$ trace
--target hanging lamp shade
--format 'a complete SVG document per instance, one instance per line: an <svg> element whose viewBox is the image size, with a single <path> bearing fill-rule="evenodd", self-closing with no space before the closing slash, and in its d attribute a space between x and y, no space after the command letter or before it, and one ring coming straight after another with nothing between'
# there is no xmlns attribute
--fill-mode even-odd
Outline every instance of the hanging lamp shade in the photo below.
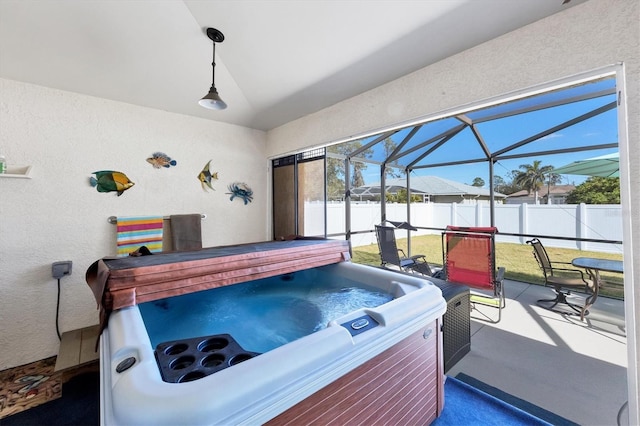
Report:
<svg viewBox="0 0 640 426"><path fill-rule="evenodd" d="M198 102L203 108L221 110L226 108L227 104L221 99L215 86L215 44L224 41L224 35L218 30L214 28L207 28L206 34L213 42L212 76L212 84L208 93Z"/></svg>
<svg viewBox="0 0 640 426"><path fill-rule="evenodd" d="M210 109L215 109L219 110L226 109L227 105L220 97L215 86L211 86L209 91L203 98L199 100L199 105L205 108Z"/></svg>

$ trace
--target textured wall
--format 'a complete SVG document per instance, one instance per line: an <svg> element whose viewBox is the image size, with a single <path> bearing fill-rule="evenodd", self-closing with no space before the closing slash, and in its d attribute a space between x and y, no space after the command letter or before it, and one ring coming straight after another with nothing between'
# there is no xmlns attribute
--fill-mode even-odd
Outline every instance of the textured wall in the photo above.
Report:
<svg viewBox="0 0 640 426"><path fill-rule="evenodd" d="M57 282L51 277L51 263L60 260L73 260L73 274L61 280L60 328L62 332L98 323L95 302L84 280L84 273L90 264L101 257L115 254L115 226L106 222L109 216L197 213L209 215L202 223L203 245L208 246L266 240L267 236L268 163L265 158L265 133L254 130L7 80L0 79L0 151L11 164L29 164L33 166L32 179L0 179L0 370L58 354L58 341L55 324ZM136 185L118 198L115 193L99 193L87 183L91 172L104 169L123 171ZM247 182L255 191L254 202L246 206L239 200L229 201L226 185L235 180ZM204 193L196 176L210 158L220 179L214 183L215 192ZM155 151L163 151L177 160L178 165L169 169L154 169L144 160Z"/></svg>
<svg viewBox="0 0 640 426"><path fill-rule="evenodd" d="M625 62L629 88L630 126L638 141L638 122L632 115L638 116L640 51L639 4L637 0L592 0L446 59L416 72L315 113L286 124L268 132L268 155L272 157L309 147L321 145L462 106L539 84L620 62Z"/></svg>
<svg viewBox="0 0 640 426"><path fill-rule="evenodd" d="M640 2L636 0L591 0L456 55L392 82L268 132L268 156L272 157L309 147L318 146L420 117L427 116L514 91L622 62L625 71L629 162L628 173L628 185L623 178L622 188L631 204L623 214L626 248L634 247L635 258L631 259L627 250L625 264L626 286L632 287L633 297L627 297L627 320L639 324L640 318L640 196L640 89ZM629 365L638 365L640 349L640 326L628 333ZM630 384L637 396L640 383L640 369L636 368ZM638 416L638 405L635 401L635 415Z"/></svg>

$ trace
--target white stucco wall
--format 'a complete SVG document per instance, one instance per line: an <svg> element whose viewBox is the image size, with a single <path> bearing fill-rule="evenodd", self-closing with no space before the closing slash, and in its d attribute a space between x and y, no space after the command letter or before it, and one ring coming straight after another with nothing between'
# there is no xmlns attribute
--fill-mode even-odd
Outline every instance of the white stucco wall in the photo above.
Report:
<svg viewBox="0 0 640 426"><path fill-rule="evenodd" d="M636 113L638 106L639 27L639 5L637 0L592 0L446 59L399 79L268 132L268 155L272 157L309 147L321 145L450 109L616 63L626 62L630 101ZM634 125L637 141L638 121Z"/></svg>
<svg viewBox="0 0 640 426"><path fill-rule="evenodd" d="M57 283L51 276L51 262L63 260L73 260L73 275L61 279L60 328L62 332L94 324L98 321L95 302L84 278L88 266L101 257L114 255L116 227L106 222L109 216L162 215L204 212L208 217L202 223L203 245L208 246L267 240L268 163L265 154L265 133L260 131L7 80L0 79L0 153L6 156L9 164L33 165L31 179L0 178L0 370L56 355L58 350L55 322ZM125 172L136 185L118 198L115 193L99 193L87 183L91 173L100 170L115 170ZM239 200L229 201L226 186L233 181L246 182L254 191L255 199L246 206ZM219 172L219 180L214 182L215 191L204 192L196 176L210 158L213 171ZM156 151L163 151L178 161L177 167L156 170L144 160Z"/></svg>
<svg viewBox="0 0 640 426"><path fill-rule="evenodd" d="M638 324L640 304L640 205L640 127L640 2L636 0L591 0L483 44L382 86L268 132L268 156L273 157L333 142L421 117L433 116L437 113L523 89L618 63L624 63L628 125L628 172L629 184L622 182L622 190L632 194L629 208L622 213L625 224L625 248L633 247L635 258L625 257L625 286L630 285L632 276L635 284L627 294L627 310L633 305L636 314L627 312L628 319ZM636 349L630 351L629 365L638 365L637 355L640 351L640 325L628 334L629 346ZM637 396L640 378L637 367L630 379L631 397ZM638 405L635 401L635 415L638 419Z"/></svg>

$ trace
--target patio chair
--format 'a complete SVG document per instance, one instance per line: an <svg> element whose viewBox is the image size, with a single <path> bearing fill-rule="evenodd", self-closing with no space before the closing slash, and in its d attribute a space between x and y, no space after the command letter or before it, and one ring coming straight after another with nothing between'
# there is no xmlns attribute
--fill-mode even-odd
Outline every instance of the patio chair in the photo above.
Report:
<svg viewBox="0 0 640 426"><path fill-rule="evenodd" d="M456 284L462 284L470 287L472 292L470 298L472 309L477 309L475 305L483 305L499 309L496 321L482 313L484 318L476 318L487 322L498 323L501 319L501 313L506 304L503 279L504 280L505 267L495 268L495 234L499 231L494 227L466 227L448 226L442 235L443 253L443 261L446 281Z"/></svg>
<svg viewBox="0 0 640 426"><path fill-rule="evenodd" d="M543 308L561 313L576 315L581 314L584 309L584 315L588 314L584 307L572 303L567 300L567 296L571 294L571 289L580 289L588 293L590 284L585 278L583 271L577 269L567 268L566 265L571 265L571 263L565 262L552 262L549 257L542 243L537 237L525 242L533 247L533 254L544 275L545 286L553 286L557 297L550 299L540 299L536 302ZM553 309L559 303L568 305L575 313L571 312L557 311ZM546 306L543 304L551 302L552 306Z"/></svg>
<svg viewBox="0 0 640 426"><path fill-rule="evenodd" d="M403 250L397 247L395 232L396 228L382 225L376 225L376 234L381 260L381 265L388 268L388 265L393 265L406 272L416 272L428 276L433 276L432 270L426 259L425 255L419 254L407 257Z"/></svg>

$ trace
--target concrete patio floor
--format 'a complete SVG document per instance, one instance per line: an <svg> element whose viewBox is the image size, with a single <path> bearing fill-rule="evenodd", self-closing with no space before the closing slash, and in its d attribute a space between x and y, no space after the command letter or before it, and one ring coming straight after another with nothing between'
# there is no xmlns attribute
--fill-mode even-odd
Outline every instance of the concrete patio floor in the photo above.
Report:
<svg viewBox="0 0 640 426"><path fill-rule="evenodd" d="M552 288L506 280L505 285L507 300L500 323L494 324L471 319L471 351L446 373L452 377L461 372L568 419L582 425L615 425L619 410L627 398L627 351L623 301L600 297L590 310L590 314L581 322L579 316L569 316L543 309L535 303L537 299L553 297ZM497 310L481 306L472 312L472 318L495 314ZM582 304L585 295L571 295L574 303Z"/></svg>

